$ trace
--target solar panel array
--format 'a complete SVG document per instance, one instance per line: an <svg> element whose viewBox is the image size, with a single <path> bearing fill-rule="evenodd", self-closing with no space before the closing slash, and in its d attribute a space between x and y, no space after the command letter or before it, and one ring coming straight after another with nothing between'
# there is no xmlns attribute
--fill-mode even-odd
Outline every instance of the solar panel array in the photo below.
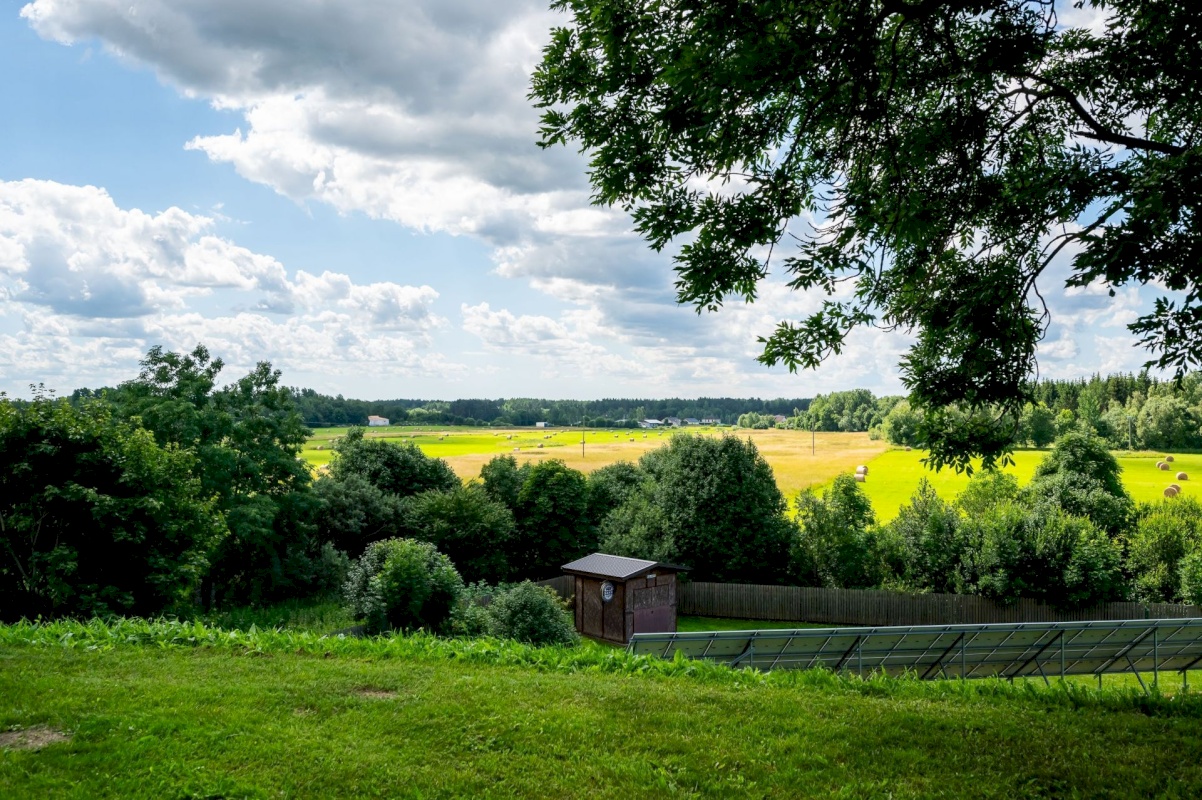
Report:
<svg viewBox="0 0 1202 800"><path fill-rule="evenodd" d="M876 672L891 675L914 674L922 678L1039 677L1132 672L1187 671L1202 663L1202 619L1145 620L769 630L634 634L629 647L632 652L673 658L678 652L689 658L711 660L735 666L765 670L823 668L866 675Z"/></svg>

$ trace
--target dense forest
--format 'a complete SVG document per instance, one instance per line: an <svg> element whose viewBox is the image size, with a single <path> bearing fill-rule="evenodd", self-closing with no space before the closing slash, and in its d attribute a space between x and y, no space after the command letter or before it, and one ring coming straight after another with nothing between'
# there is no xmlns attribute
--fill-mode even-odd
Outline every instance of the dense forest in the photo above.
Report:
<svg viewBox="0 0 1202 800"><path fill-rule="evenodd" d="M383 416L398 425L511 425L524 426L544 422L554 425L579 425L582 418L592 427L636 426L639 420L671 417L720 420L724 424L734 424L740 415L750 412L772 415L789 415L809 407L810 400L802 398L769 400L756 398L638 399L609 398L589 401L528 398L492 399L464 399L445 401L407 399L366 401L322 394L310 389L293 389L295 403L308 426L321 427L366 424L368 415Z"/></svg>

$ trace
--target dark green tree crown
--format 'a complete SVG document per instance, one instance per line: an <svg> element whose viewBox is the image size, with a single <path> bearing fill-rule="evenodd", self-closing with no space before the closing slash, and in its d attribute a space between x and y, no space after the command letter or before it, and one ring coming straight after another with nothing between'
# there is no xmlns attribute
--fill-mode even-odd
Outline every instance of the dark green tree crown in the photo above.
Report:
<svg viewBox="0 0 1202 800"><path fill-rule="evenodd" d="M678 301L715 311L730 294L753 300L775 254L793 289L827 295L822 310L800 321L783 321L764 342L763 363L812 368L840 351L853 328L870 325L909 332L917 339L901 363L902 379L924 415L922 435L934 464L965 467L974 453L991 463L1009 447L1015 421L1030 398L1038 344L1050 320L1038 283L1058 253L1072 259L1072 286L1158 282L1179 295L1129 326L1160 367L1181 371L1201 364L1202 306L1197 282L1202 241L1197 215L1202 187L1202 42L1196 7L1173 0L1093 0L1075 5L1101 11L1109 21L1099 29L1065 27L1051 0L556 0L551 6L570 15L569 25L556 29L533 79L531 98L543 111L541 145L576 143L588 154L595 203L622 206L655 250L682 241L675 262Z"/></svg>

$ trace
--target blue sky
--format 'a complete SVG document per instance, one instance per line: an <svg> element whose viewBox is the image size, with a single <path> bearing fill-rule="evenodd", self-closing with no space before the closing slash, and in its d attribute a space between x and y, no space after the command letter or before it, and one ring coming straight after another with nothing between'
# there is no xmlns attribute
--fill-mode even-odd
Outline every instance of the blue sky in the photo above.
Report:
<svg viewBox="0 0 1202 800"><path fill-rule="evenodd" d="M0 246L0 390L19 397L38 381L61 391L128 379L149 345L188 350L201 341L230 364L229 380L262 359L282 369L286 383L356 397L554 397L739 395L802 396L854 386L899 393L896 363L908 343L903 335L871 330L856 333L843 355L816 372L792 375L758 365L755 337L819 304L770 280L756 305L733 303L717 314L697 315L672 300L670 254L655 255L634 235L624 214L590 207L582 156L535 148L536 113L525 99L528 75L556 17L530 0L415 0L377 4L329 0L38 0L0 15ZM1058 377L1137 368L1144 359L1123 327L1153 295L1125 289L1114 302L1100 290L1050 296L1055 321L1041 352L1041 373Z"/></svg>

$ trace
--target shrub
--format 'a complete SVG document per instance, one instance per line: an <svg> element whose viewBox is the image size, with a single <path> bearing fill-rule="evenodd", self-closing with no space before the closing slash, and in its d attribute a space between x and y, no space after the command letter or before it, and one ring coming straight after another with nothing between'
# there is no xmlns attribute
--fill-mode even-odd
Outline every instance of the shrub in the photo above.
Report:
<svg viewBox="0 0 1202 800"><path fill-rule="evenodd" d="M488 631L490 635L536 645L572 644L578 639L573 618L566 605L551 589L525 581L510 588L496 593L487 607Z"/></svg>
<svg viewBox="0 0 1202 800"><path fill-rule="evenodd" d="M1018 497L1019 489L1017 480L1014 476L995 470L983 470L975 473L964 490L956 499L956 506L968 517L977 517L988 513L993 508L1004 503L1010 503Z"/></svg>
<svg viewBox="0 0 1202 800"><path fill-rule="evenodd" d="M525 464L519 467L516 459L511 455L499 455L491 459L482 467L480 476L484 490L496 501L502 503L512 511L516 509L520 492L531 467Z"/></svg>
<svg viewBox="0 0 1202 800"><path fill-rule="evenodd" d="M1180 564L1180 596L1184 602L1195 605L1202 605L1202 549L1196 549L1184 558Z"/></svg>
<svg viewBox="0 0 1202 800"><path fill-rule="evenodd" d="M788 555L794 527L786 516L786 501L778 488L771 468L751 441L728 435L716 438L676 434L667 446L640 458L640 465L654 480L654 502L673 535L677 555L695 580L770 582L787 578Z"/></svg>
<svg viewBox="0 0 1202 800"><path fill-rule="evenodd" d="M648 481L648 474L634 463L620 461L597 470L588 476L588 499L589 517L593 524L600 525L609 513L620 506L630 497L639 491Z"/></svg>
<svg viewBox="0 0 1202 800"><path fill-rule="evenodd" d="M609 513L601 523L599 548L604 552L616 555L659 561L672 561L678 559L675 542L666 516L655 501L654 484L646 483L641 489L627 498L623 504Z"/></svg>
<svg viewBox="0 0 1202 800"><path fill-rule="evenodd" d="M397 444L381 439L365 439L363 428L354 428L334 446L334 456L330 466L331 475L339 481L353 475L359 476L385 492L403 497L407 497L429 490L449 491L462 483L444 460L426 457L413 441Z"/></svg>
<svg viewBox="0 0 1202 800"><path fill-rule="evenodd" d="M1127 570L1133 577L1135 597L1142 602L1174 602L1180 599L1184 582L1180 571L1183 560L1191 553L1202 549L1202 504L1190 497L1179 497L1140 506L1132 531L1127 540Z"/></svg>
<svg viewBox="0 0 1202 800"><path fill-rule="evenodd" d="M1087 476L1100 483L1103 490L1114 497L1130 500L1121 480L1122 469L1103 439L1082 431L1072 431L1061 436L1055 443L1048 455L1037 468L1034 476L1033 483L1057 474L1067 473Z"/></svg>
<svg viewBox="0 0 1202 800"><path fill-rule="evenodd" d="M191 604L209 562L208 558L227 531L225 521L194 475L197 464L192 452L157 444L152 434L134 422L116 420L107 402L90 400L79 406L41 396L21 406L0 396L0 619L43 616L152 615Z"/></svg>
<svg viewBox="0 0 1202 800"><path fill-rule="evenodd" d="M954 592L956 566L960 562L962 543L959 537L959 516L955 509L940 498L927 480L923 478L908 504L900 509L898 516L886 526L886 538L896 550L897 562L893 568L902 588L921 591Z"/></svg>
<svg viewBox="0 0 1202 800"><path fill-rule="evenodd" d="M361 475L349 474L340 479L330 476L319 478L313 485L314 494L322 506L316 516L320 538L353 558L359 557L370 543L399 536L404 532L403 524L402 499L377 487Z"/></svg>
<svg viewBox="0 0 1202 800"><path fill-rule="evenodd" d="M563 564L596 548L596 530L589 524L587 503L588 495L587 481L583 473L567 466L561 459L542 461L530 468L517 499L516 517L517 529L510 564L517 575L527 577L545 577L558 574Z"/></svg>
<svg viewBox="0 0 1202 800"><path fill-rule="evenodd" d="M883 576L881 547L873 525L875 520L870 501L850 474L838 475L821 497L807 490L797 497L797 529L792 555L792 569L795 580L803 585L817 584L838 588L865 588L877 586Z"/></svg>
<svg viewBox="0 0 1202 800"><path fill-rule="evenodd" d="M1134 507L1127 495L1117 496L1109 492L1101 481L1090 475L1065 471L1035 478L1021 493L1022 500L1034 508L1058 509L1075 516L1086 517L1113 537L1117 537L1128 528Z"/></svg>
<svg viewBox="0 0 1202 800"><path fill-rule="evenodd" d="M497 582L508 578L507 550L514 533L514 520L509 508L492 499L478 484L457 487L447 492L427 491L406 501L406 527L413 537L433 544L455 564L466 582L483 581Z"/></svg>
<svg viewBox="0 0 1202 800"><path fill-rule="evenodd" d="M391 539L371 544L352 568L344 588L344 598L348 610L354 617L364 619L368 632L377 633L390 629L411 630L421 627L434 631L444 630L464 588L463 582L451 561L431 544L408 539Z"/></svg>

